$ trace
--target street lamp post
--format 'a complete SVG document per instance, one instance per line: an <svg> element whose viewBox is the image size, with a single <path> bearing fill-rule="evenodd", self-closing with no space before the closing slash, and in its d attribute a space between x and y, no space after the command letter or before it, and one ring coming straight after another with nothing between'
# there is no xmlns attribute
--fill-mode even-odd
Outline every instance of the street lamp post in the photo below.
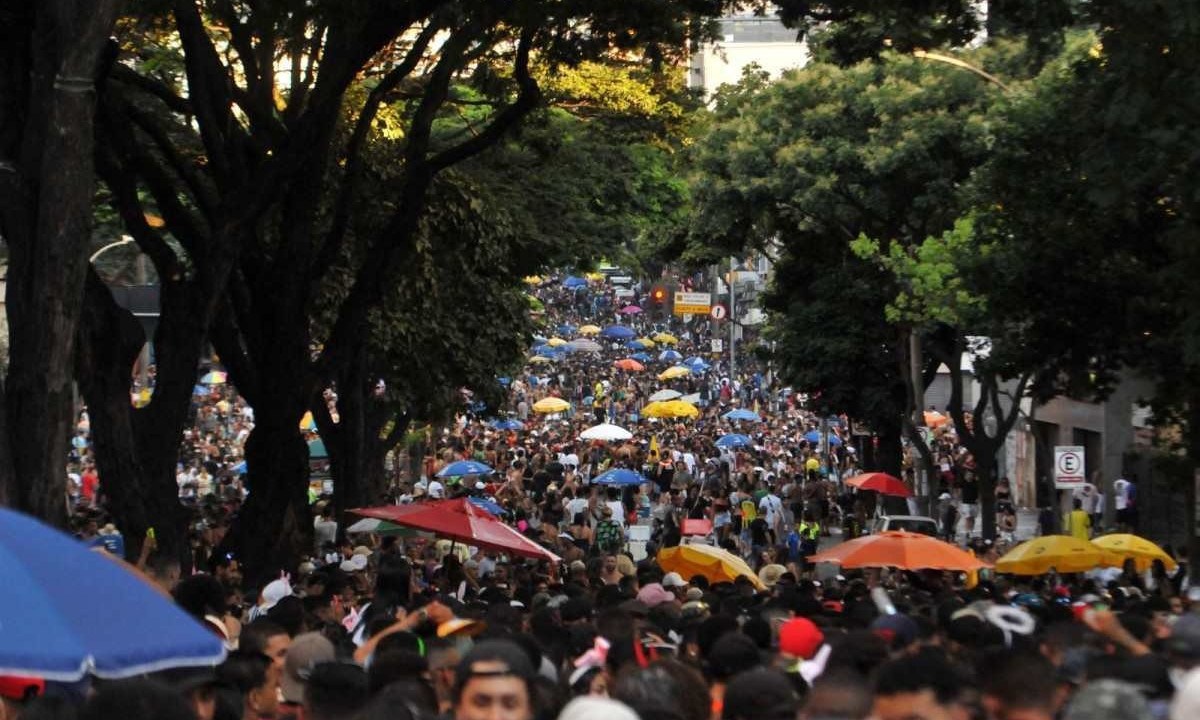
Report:
<svg viewBox="0 0 1200 720"><path fill-rule="evenodd" d="M146 388L148 381L148 367L150 360L149 337L140 350L138 361L138 379L140 388ZM127 235L122 235L121 239L109 243L96 250L89 258L89 263L94 264L103 254L112 249L135 243L134 237ZM146 256L140 252L135 262L135 281L141 286L148 284L148 272L146 264Z"/></svg>

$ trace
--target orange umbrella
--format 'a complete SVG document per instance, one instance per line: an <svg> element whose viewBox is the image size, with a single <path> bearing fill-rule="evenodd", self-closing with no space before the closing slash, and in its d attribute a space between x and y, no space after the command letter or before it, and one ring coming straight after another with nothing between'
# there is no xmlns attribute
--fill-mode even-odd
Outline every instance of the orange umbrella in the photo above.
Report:
<svg viewBox="0 0 1200 720"><path fill-rule="evenodd" d="M847 484L862 490L871 490L886 495L909 497L913 494L901 480L887 473L873 472L855 476L846 480Z"/></svg>
<svg viewBox="0 0 1200 720"><path fill-rule="evenodd" d="M639 372L645 370L644 365L632 358L624 358L613 363L615 368L632 372Z"/></svg>
<svg viewBox="0 0 1200 720"><path fill-rule="evenodd" d="M866 568L883 567L916 570L930 569L937 570L972 571L991 567L964 550L926 535L901 531L890 531L847 541L808 558L810 562L828 562L838 564L845 568Z"/></svg>
<svg viewBox="0 0 1200 720"><path fill-rule="evenodd" d="M936 411L924 411L924 420L926 425L931 428L936 428L947 423L949 421L948 417Z"/></svg>

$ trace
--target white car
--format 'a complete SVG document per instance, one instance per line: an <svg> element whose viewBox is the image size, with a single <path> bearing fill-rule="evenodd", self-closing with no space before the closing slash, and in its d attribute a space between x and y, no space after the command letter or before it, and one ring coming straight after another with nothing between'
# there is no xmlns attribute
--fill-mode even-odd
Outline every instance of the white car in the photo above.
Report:
<svg viewBox="0 0 1200 720"><path fill-rule="evenodd" d="M923 534L933 537L937 537L939 527L937 522L932 518L925 516L903 515L883 515L872 519L870 534L876 534L888 531L905 531Z"/></svg>

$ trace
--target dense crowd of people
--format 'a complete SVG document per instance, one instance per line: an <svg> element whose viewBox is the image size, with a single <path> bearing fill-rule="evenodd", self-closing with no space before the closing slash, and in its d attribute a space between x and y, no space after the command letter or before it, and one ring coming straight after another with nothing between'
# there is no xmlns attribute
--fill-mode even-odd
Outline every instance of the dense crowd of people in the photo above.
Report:
<svg viewBox="0 0 1200 720"><path fill-rule="evenodd" d="M497 413L463 414L429 438L420 474L397 481L387 501L405 505L467 496L495 506L500 518L562 561L533 560L417 532L348 532L353 517L339 517L326 498L315 503L313 554L262 587L245 588L236 556L211 554L245 493L237 467L254 414L227 384L197 385L194 425L185 438L179 473L180 498L196 512L192 568L154 557L151 542L140 563L185 611L223 638L229 657L217 668L179 668L139 679L95 684L85 699L79 688L29 679L0 678L1 718L250 718L454 720L732 720L826 718L1031 720L1200 719L1200 587L1189 588L1185 570L1139 572L1133 565L1074 575L1008 576L994 573L833 569L804 560L819 548L867 531L870 519L896 501L852 488L844 481L861 472L870 437L856 434L847 418L815 415L748 353L731 376L727 358L709 352L710 322L651 319L644 287L620 298L605 284L545 282L533 290L545 307L544 330L522 371L508 379L509 405ZM979 539L971 459L945 425L935 430L937 521L949 542L968 542L981 559L994 563L1003 547ZM103 491L89 452L86 413L72 448L72 498L82 539L122 553L103 515ZM730 579L670 571L657 560L658 550L690 542L718 545L746 561L750 572ZM695 417L646 417L645 408L664 389L696 407ZM1018 533L1011 487L997 488L1001 543L1012 543ZM561 346L587 325L628 327L634 337L584 333L598 348ZM605 421L629 431L628 440L584 440L583 431ZM444 478L442 469L464 459L484 463L495 472ZM640 474L644 482L610 486L593 481L618 468ZM536 406L549 397L564 400L567 410L542 414ZM689 371L661 382L655 376L674 365Z"/></svg>

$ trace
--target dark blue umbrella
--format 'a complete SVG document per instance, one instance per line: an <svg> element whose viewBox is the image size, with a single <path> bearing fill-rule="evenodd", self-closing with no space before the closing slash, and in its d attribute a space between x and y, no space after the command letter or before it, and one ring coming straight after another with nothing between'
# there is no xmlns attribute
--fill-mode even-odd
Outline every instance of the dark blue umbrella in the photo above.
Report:
<svg viewBox="0 0 1200 720"><path fill-rule="evenodd" d="M726 448L745 447L753 445L751 440L747 435L732 433L721 436L715 443L717 447Z"/></svg>
<svg viewBox="0 0 1200 720"><path fill-rule="evenodd" d="M643 350L648 349L649 346L641 340L633 340L626 343L626 347L629 349L638 350Z"/></svg>
<svg viewBox="0 0 1200 720"><path fill-rule="evenodd" d="M209 394L210 388L206 386L201 384L194 385L192 394L195 396L200 396Z"/></svg>
<svg viewBox="0 0 1200 720"><path fill-rule="evenodd" d="M516 419L503 419L494 421L490 424L494 429L503 430L521 430L525 427L523 423Z"/></svg>
<svg viewBox="0 0 1200 720"><path fill-rule="evenodd" d="M557 328L557 332L562 335L571 335L575 333L577 328L575 326L568 323L562 323Z"/></svg>
<svg viewBox="0 0 1200 720"><path fill-rule="evenodd" d="M450 463L437 473L437 477L454 477L470 475L486 475L491 474L495 471L489 465L475 461L466 460Z"/></svg>
<svg viewBox="0 0 1200 720"><path fill-rule="evenodd" d="M126 678L173 667L217 665L226 655L220 639L114 558L102 556L73 539L29 517L7 509L0 509L0 574L6 586L0 596L0 675L34 677L72 683L90 674L103 678Z"/></svg>
<svg viewBox="0 0 1200 720"><path fill-rule="evenodd" d="M493 515L504 515L504 508L497 503L486 498L472 496L468 498L469 502L473 505Z"/></svg>
<svg viewBox="0 0 1200 720"><path fill-rule="evenodd" d="M669 362L677 362L681 360L683 356L677 351L668 349L661 352L658 357L658 361Z"/></svg>
<svg viewBox="0 0 1200 720"><path fill-rule="evenodd" d="M637 361L644 363L652 361L652 356L647 353L643 352L639 352L630 356Z"/></svg>
<svg viewBox="0 0 1200 720"><path fill-rule="evenodd" d="M640 485L649 482L647 478L635 471L622 468L614 468L592 479L593 484L621 486L627 486Z"/></svg>
<svg viewBox="0 0 1200 720"><path fill-rule="evenodd" d="M804 435L804 439L813 444L819 444L821 440L821 433L817 430L812 430ZM841 439L835 435L829 433L828 437L828 441L831 446L841 445L842 443Z"/></svg>
<svg viewBox="0 0 1200 720"><path fill-rule="evenodd" d="M507 377L498 377L497 381L501 386L508 387L511 383L511 378Z"/></svg>
<svg viewBox="0 0 1200 720"><path fill-rule="evenodd" d="M568 276L563 282L563 286L569 289L577 289L587 286L587 280L576 276Z"/></svg>
<svg viewBox="0 0 1200 720"><path fill-rule="evenodd" d="M602 337L620 340L627 340L635 337L636 333L628 327L617 325L611 325L604 328L600 334Z"/></svg>
<svg viewBox="0 0 1200 720"><path fill-rule="evenodd" d="M750 410L738 408L725 413L722 417L727 420L748 421L758 420L760 415Z"/></svg>

